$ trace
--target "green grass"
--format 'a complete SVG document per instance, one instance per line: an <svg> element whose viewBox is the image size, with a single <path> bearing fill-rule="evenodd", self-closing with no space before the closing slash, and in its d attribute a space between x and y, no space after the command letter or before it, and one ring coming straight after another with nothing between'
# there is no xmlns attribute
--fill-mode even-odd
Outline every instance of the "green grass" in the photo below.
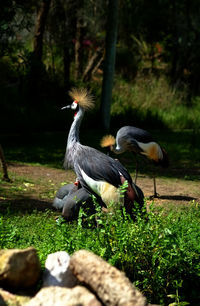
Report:
<svg viewBox="0 0 200 306"><path fill-rule="evenodd" d="M152 75L146 77L143 75L137 77L133 82L128 82L118 77L116 78L113 93L113 100L111 112L113 118L112 122L115 126L119 119L122 121L124 126L127 122L131 125L140 125L149 129L155 128L176 129L188 129L199 130L200 126L200 108L199 97L193 97L189 102L186 89L181 91L169 84L169 82L165 76L161 76L158 78Z"/></svg>
<svg viewBox="0 0 200 306"><path fill-rule="evenodd" d="M94 216L87 216L83 209L80 212L78 221L67 223L63 222L61 217L56 223L54 213L48 210L46 212L32 211L32 213L25 212L13 216L11 212L12 208L7 202L7 213L0 218L0 248L24 248L32 246L38 250L38 254L43 266L48 253L64 250L71 254L77 250L84 248L91 251L100 256L116 267L125 272L130 279L143 293L151 303L158 303L164 305L168 305L171 300L168 295L175 295L174 299L191 303L191 305L197 305L200 300L198 286L200 279L200 207L198 203L192 202L189 208L183 208L178 211L172 211L166 215L163 209L159 211L154 209L153 203L147 217L136 210L136 220L132 221L124 212L123 216L121 212L117 210L115 214L105 215L97 209L98 228Z"/></svg>

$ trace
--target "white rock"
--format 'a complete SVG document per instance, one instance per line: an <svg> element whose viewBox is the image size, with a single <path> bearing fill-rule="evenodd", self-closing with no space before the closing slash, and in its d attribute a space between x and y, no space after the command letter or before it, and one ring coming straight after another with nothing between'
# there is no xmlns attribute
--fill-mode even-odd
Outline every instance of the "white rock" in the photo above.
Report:
<svg viewBox="0 0 200 306"><path fill-rule="evenodd" d="M43 287L52 286L56 286L72 288L79 282L77 280L71 271L69 267L70 259L70 257L68 253L64 251L60 251L60 252L53 253L48 255L45 264L45 269L43 277Z"/></svg>

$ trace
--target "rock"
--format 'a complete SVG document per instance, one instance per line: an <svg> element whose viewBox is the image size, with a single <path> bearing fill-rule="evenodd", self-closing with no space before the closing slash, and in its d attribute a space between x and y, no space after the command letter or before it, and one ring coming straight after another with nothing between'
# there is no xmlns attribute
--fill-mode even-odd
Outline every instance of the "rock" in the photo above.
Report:
<svg viewBox="0 0 200 306"><path fill-rule="evenodd" d="M0 306L13 305L13 306L18 305L16 306L21 306L28 302L30 299L30 297L26 296L16 295L4 290L0 289Z"/></svg>
<svg viewBox="0 0 200 306"><path fill-rule="evenodd" d="M69 267L70 259L70 257L68 253L64 251L60 251L60 252L53 253L48 255L45 264L45 269L43 277L43 285L44 287L49 286L58 286L71 288L75 286L78 282L74 275L72 273Z"/></svg>
<svg viewBox="0 0 200 306"><path fill-rule="evenodd" d="M28 288L36 284L39 278L41 270L41 266L37 254L36 250L32 247L25 249L20 249L0 250L0 286L4 288L7 287L14 289L19 289Z"/></svg>
<svg viewBox="0 0 200 306"><path fill-rule="evenodd" d="M94 295L85 288L81 286L77 286L71 289L55 286L49 286L51 287L46 287L41 289L34 298L33 298L25 305L28 306L61 306L65 305L70 306L100 306L102 305L97 299Z"/></svg>
<svg viewBox="0 0 200 306"><path fill-rule="evenodd" d="M84 250L81 250L74 253L71 257L70 263L70 267L73 273L79 280L82 284L87 286L93 292L97 295L104 305L137 306L143 306L147 305L146 298L136 289L125 275L125 274L109 264L98 256L88 251Z"/></svg>

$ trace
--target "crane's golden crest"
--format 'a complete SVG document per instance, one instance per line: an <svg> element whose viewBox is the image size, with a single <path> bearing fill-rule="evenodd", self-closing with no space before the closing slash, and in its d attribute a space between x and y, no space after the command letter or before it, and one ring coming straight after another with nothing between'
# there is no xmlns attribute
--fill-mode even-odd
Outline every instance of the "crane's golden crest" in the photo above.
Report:
<svg viewBox="0 0 200 306"><path fill-rule="evenodd" d="M100 143L101 147L107 147L115 144L115 137L111 135L107 135L103 137Z"/></svg>
<svg viewBox="0 0 200 306"><path fill-rule="evenodd" d="M73 100L73 101L77 101L79 105L83 108L87 110L92 109L94 106L94 100L92 95L87 91L88 90L83 88L77 89L78 88L73 88L69 93L69 94Z"/></svg>

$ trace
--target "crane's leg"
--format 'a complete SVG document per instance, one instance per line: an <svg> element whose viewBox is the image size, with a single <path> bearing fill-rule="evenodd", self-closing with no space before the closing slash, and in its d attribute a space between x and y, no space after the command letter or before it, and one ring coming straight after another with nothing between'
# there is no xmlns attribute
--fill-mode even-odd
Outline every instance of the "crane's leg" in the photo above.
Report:
<svg viewBox="0 0 200 306"><path fill-rule="evenodd" d="M138 163L136 154L134 154L135 156L136 169L135 172L135 183L136 185L138 174Z"/></svg>
<svg viewBox="0 0 200 306"><path fill-rule="evenodd" d="M155 175L153 175L153 179L154 191L154 198L157 198L158 196L156 189L156 180Z"/></svg>

